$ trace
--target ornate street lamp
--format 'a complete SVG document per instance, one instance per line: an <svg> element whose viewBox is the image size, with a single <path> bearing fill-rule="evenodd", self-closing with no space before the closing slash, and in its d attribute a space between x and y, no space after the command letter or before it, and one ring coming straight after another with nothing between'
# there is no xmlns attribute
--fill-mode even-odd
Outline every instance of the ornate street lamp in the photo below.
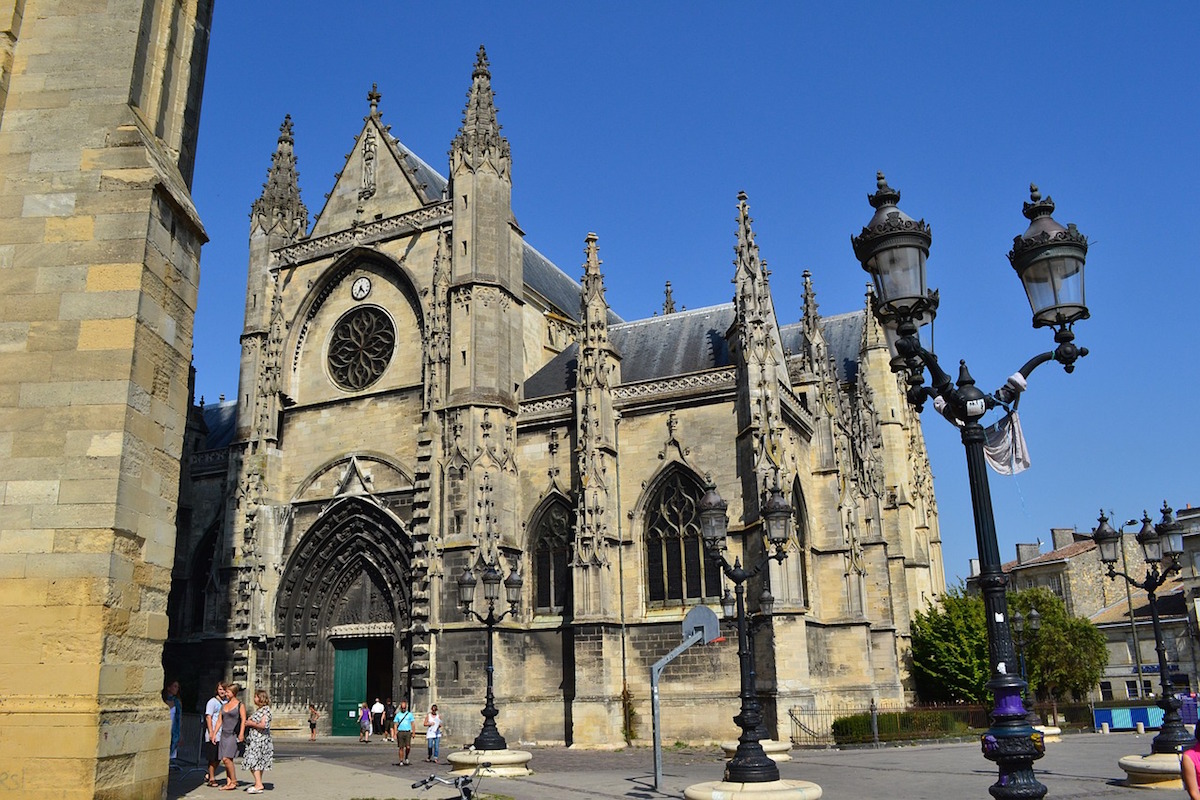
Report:
<svg viewBox="0 0 1200 800"><path fill-rule="evenodd" d="M1040 629L1041 623L1041 614L1033 607L1027 618L1018 611L1011 614L1011 625L1014 633L1022 680L1028 681L1027 664L1025 654L1025 646L1030 644ZM1023 697L1027 712L1026 717L1031 726L1041 725L1041 721L1034 711L1032 693L1028 691L1028 684Z"/></svg>
<svg viewBox="0 0 1200 800"><path fill-rule="evenodd" d="M908 402L919 412L931 397L938 412L959 428L965 450L981 570L979 580L987 616L991 678L987 685L994 697L992 725L982 738L984 756L998 764L999 780L988 790L998 800L1044 797L1047 788L1034 777L1032 763L1044 754L1043 736L1029 725L1021 698L1026 684L1011 668L1016 660L1010 632L1005 589L1008 579L1001 569L984 450L985 432L980 420L994 406L1006 407L1017 398L1032 371L1047 361L1058 361L1068 373L1087 351L1074 345L1073 323L1089 316L1084 300L1083 270L1088 241L1072 224L1064 228L1052 219L1054 204L1031 185L1031 202L1024 204L1024 214L1031 222L1025 233L1015 238L1009 260L1024 285L1031 307L1034 327L1052 327L1057 348L1033 357L997 391L988 395L977 388L963 361L956 382L940 367L936 356L919 342L918 328L934 318L939 300L937 291L928 288L925 267L931 241L930 226L898 210L899 192L889 187L882 173L877 174L877 192L868 198L876 213L858 236L851 238L855 254L873 280L875 292L874 313L889 334L893 371L906 374ZM929 372L930 386L924 386L924 372Z"/></svg>
<svg viewBox="0 0 1200 800"><path fill-rule="evenodd" d="M1145 577L1140 581L1117 569L1115 565L1120 558L1122 535L1112 528L1102 511L1092 537L1099 545L1101 561L1106 565L1109 579L1121 577L1130 585L1145 591L1148 597L1161 679L1161 695L1157 703L1164 713L1163 723L1159 733L1152 741L1152 754L1177 754L1195 741L1186 729L1180 715L1181 704L1175 693L1169 670L1159 616L1157 590L1174 574L1180 571L1179 559L1183 552L1182 527L1174 518L1172 509L1164 501L1161 520L1157 525L1153 524L1148 514L1144 512L1141 529L1136 536L1147 565Z"/></svg>
<svg viewBox="0 0 1200 800"><path fill-rule="evenodd" d="M496 562L486 562L482 578L484 598L487 603L487 613L484 617L472 609L476 586L480 582L466 565L457 579L459 605L464 615L472 617L487 627L486 697L485 704L481 712L484 720L480 734L475 739L473 745L476 750L507 750L507 743L499 733L495 719L499 712L495 705L493 686L494 662L493 634L495 626L508 616L515 613L519 606L523 581L515 566L507 579L503 578ZM509 608L497 615L494 609L503 583Z"/></svg>
<svg viewBox="0 0 1200 800"><path fill-rule="evenodd" d="M735 586L732 595L727 588L722 604L727 617L737 619L741 709L734 721L742 730L736 752L727 765L724 780L733 783L760 783L780 780L778 765L767 756L760 743L764 736L762 713L756 690L756 675L752 649L749 638L744 585L750 578L757 576L772 559L781 563L788 557L786 547L790 534L792 509L777 485L770 493L763 509L764 533L768 550L752 567L744 567L739 556L731 565L723 554L727 547L727 505L710 479L707 488L698 505L702 537L707 554ZM773 609L773 599L766 589L759 599L761 613L768 615Z"/></svg>

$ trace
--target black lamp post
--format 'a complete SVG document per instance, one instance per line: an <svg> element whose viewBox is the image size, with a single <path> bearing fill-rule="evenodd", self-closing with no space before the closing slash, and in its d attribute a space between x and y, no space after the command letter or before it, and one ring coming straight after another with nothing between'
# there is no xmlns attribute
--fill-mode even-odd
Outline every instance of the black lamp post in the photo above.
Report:
<svg viewBox="0 0 1200 800"><path fill-rule="evenodd" d="M457 580L460 606L464 615L473 617L487 627L486 701L481 713L484 719L481 731L472 744L476 750L507 750L506 742L499 732L494 719L499 713L494 702L493 679L493 634L495 626L518 609L523 581L514 565L509 577L503 580L496 562L485 563L482 578L485 599L487 603L487 615L483 616L471 609L478 580L466 565ZM497 615L495 609L502 582L504 587L509 609Z"/></svg>
<svg viewBox="0 0 1200 800"><path fill-rule="evenodd" d="M1018 611L1011 614L1011 624L1014 631L1021 676L1022 680L1028 681L1028 674L1025 653L1025 647L1030 643L1040 629L1041 624L1040 613L1033 607L1027 618ZM1026 717L1032 727L1042 723L1033 710L1033 698L1027 683L1024 695L1024 702L1027 709Z"/></svg>
<svg viewBox="0 0 1200 800"><path fill-rule="evenodd" d="M740 557L730 564L723 553L727 545L727 503L723 500L710 480L706 492L699 502L699 512L703 542L708 555L734 585L733 596L727 590L722 602L727 617L737 617L741 709L733 720L742 730L736 752L726 766L724 781L739 783L757 783L780 780L778 765L767 756L760 743L764 736L762 713L756 690L756 675L753 654L749 640L744 583L759 574L772 558L781 564L787 557L786 545L789 538L792 509L777 486L770 492L763 513L766 540L769 550L751 567L744 567ZM760 610L769 615L773 602L769 593L764 591L768 606Z"/></svg>
<svg viewBox="0 0 1200 800"><path fill-rule="evenodd" d="M1179 559L1183 552L1182 527L1174 518L1173 511L1164 501L1161 521L1154 526L1148 514L1144 513L1141 531L1136 535L1147 565L1145 577L1141 582L1114 567L1121 556L1122 534L1113 529L1102 511L1093 537L1099 547L1101 560L1107 567L1107 575L1111 580L1119 576L1129 584L1147 592L1160 671L1161 695L1157 703L1165 714L1159 734L1152 740L1152 754L1177 754L1191 745L1195 739L1187 732L1180 715L1180 702L1175 693L1169 670L1159 617L1156 592L1172 575L1180 571Z"/></svg>
<svg viewBox="0 0 1200 800"><path fill-rule="evenodd" d="M1023 206L1030 224L1025 233L1015 238L1009 260L1024 285L1033 313L1033 327L1052 327L1057 348L1033 357L997 391L989 395L977 388L963 361L956 382L940 367L936 355L922 347L917 328L935 318L939 293L927 288L925 264L931 241L930 227L922 220L915 220L898 209L899 192L889 187L882 173L878 173L877 192L868 198L876 214L852 242L855 254L875 283L875 311L892 347L892 370L907 375L907 399L919 412L931 397L938 412L959 428L965 450L981 570L979 580L987 616L991 678L987 685L995 698L991 726L982 738L983 754L998 764L999 780L988 790L998 800L1044 797L1047 788L1035 779L1032 762L1044 754L1043 736L1029 725L1021 698L1025 683L1011 668L1016 660L1010 632L1005 589L1008 579L1001 568L984 452L985 432L980 420L992 408L1015 402L1032 371L1047 361L1058 361L1068 373L1087 351L1074 345L1073 323L1089 316L1084 300L1084 265L1088 241L1072 224L1064 228L1051 217L1055 205L1031 184L1031 201ZM931 386L924 386L924 372L928 371Z"/></svg>

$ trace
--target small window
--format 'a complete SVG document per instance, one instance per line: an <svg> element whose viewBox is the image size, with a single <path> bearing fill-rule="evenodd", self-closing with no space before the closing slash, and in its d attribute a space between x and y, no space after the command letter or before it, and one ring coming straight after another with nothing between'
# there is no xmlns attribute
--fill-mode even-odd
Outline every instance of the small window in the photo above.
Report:
<svg viewBox="0 0 1200 800"><path fill-rule="evenodd" d="M1135 699L1139 697L1137 680L1126 680L1126 685L1127 697L1130 699Z"/></svg>
<svg viewBox="0 0 1200 800"><path fill-rule="evenodd" d="M1113 701L1113 690L1111 681L1101 681L1099 685L1100 689L1101 699L1103 701Z"/></svg>

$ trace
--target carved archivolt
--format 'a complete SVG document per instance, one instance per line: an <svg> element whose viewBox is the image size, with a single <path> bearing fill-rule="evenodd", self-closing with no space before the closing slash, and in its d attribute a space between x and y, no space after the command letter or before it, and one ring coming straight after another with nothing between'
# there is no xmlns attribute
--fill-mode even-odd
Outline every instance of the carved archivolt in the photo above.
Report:
<svg viewBox="0 0 1200 800"><path fill-rule="evenodd" d="M412 553L411 539L398 519L380 507L357 498L350 498L335 505L312 526L293 551L283 572L276 604L277 632L293 648L314 637L327 633L334 625L393 622L399 629L407 626L412 598L410 584Z"/></svg>

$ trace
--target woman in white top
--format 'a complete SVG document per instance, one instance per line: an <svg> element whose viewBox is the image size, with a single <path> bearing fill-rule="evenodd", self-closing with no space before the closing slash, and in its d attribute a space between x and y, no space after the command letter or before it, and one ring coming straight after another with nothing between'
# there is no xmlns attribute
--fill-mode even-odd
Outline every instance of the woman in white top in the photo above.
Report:
<svg viewBox="0 0 1200 800"><path fill-rule="evenodd" d="M433 704L425 720L427 751L427 762L439 763L439 745L441 736L442 720L438 713L438 706Z"/></svg>

